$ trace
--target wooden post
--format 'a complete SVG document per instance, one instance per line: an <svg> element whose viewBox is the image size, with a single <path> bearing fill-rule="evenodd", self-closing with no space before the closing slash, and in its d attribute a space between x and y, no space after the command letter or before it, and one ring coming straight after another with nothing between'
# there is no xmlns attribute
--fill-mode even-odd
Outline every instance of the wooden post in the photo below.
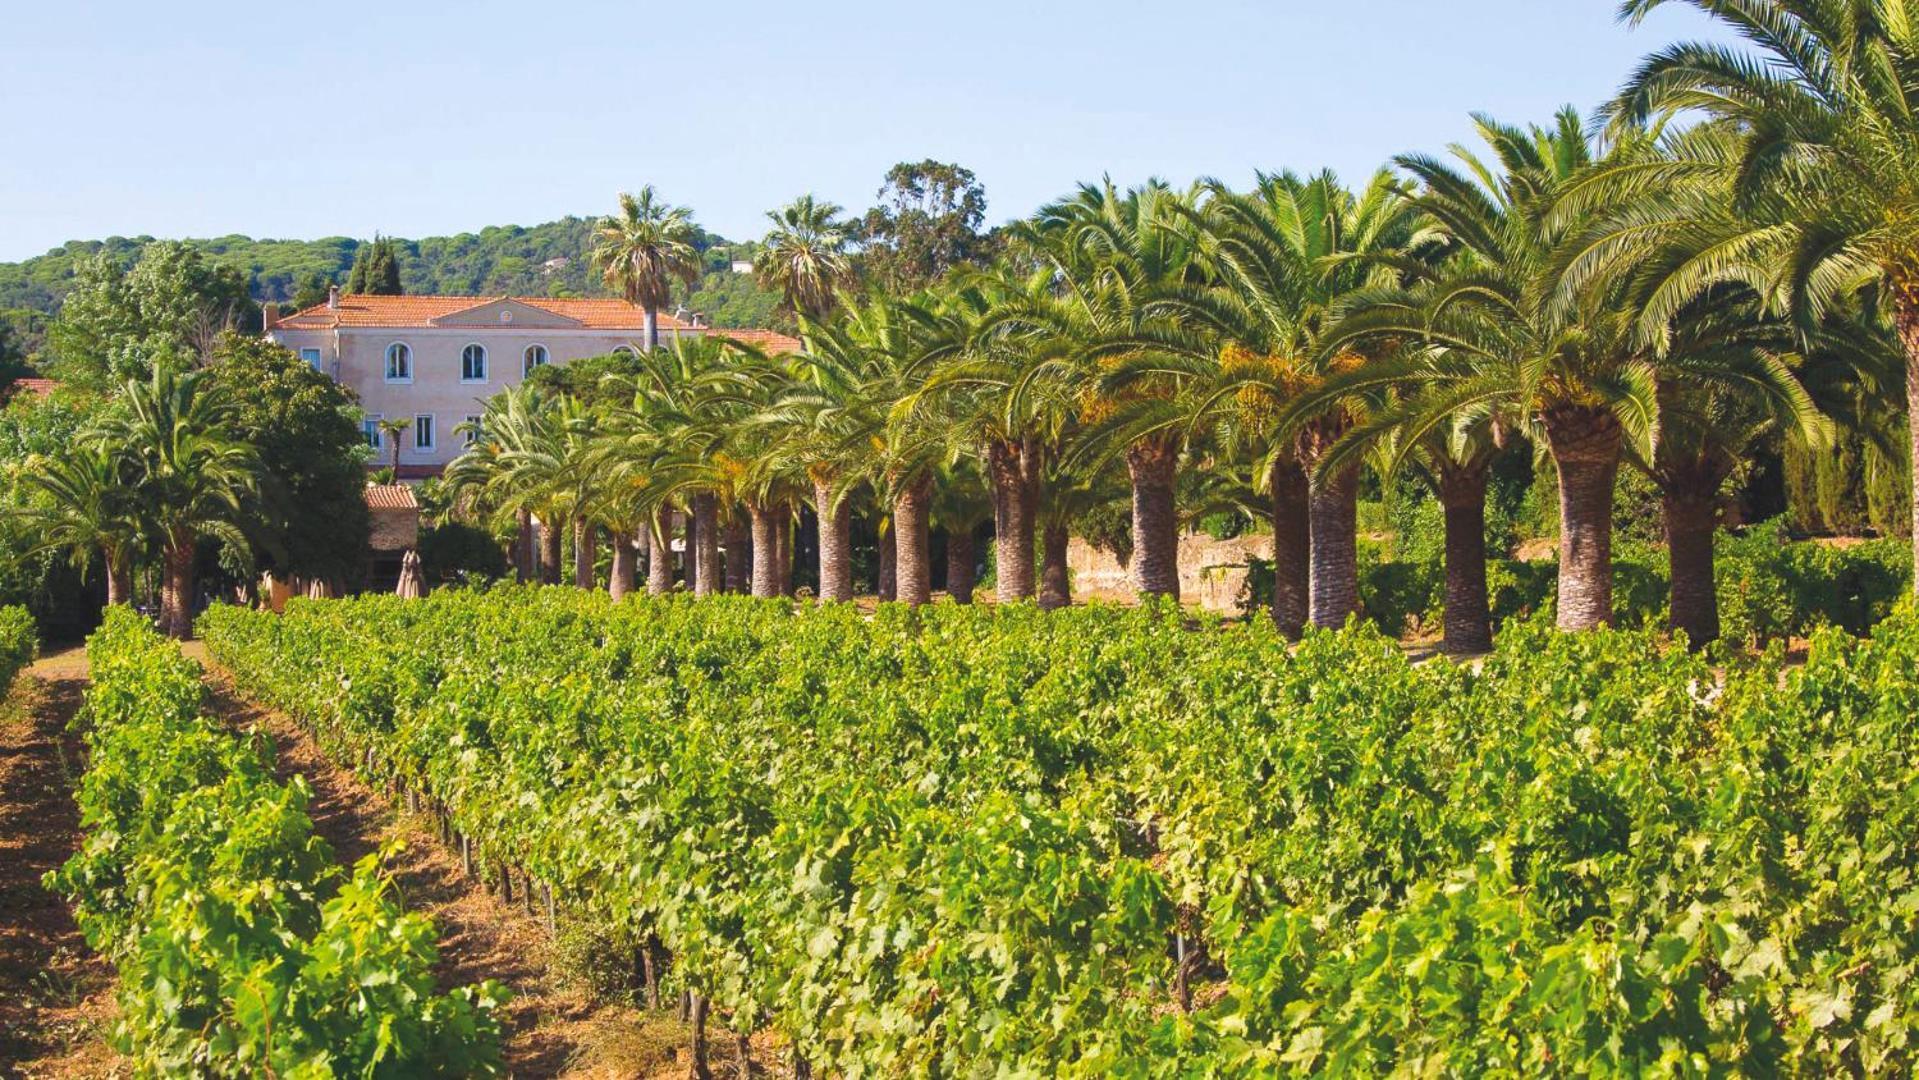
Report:
<svg viewBox="0 0 1919 1080"><path fill-rule="evenodd" d="M712 1080L708 1062L708 1051L705 1026L709 1007L706 998L700 995L691 995L691 1058L688 1077L692 1080Z"/></svg>
<svg viewBox="0 0 1919 1080"><path fill-rule="evenodd" d="M473 875L473 871L471 855L470 840L468 836L462 833L459 837L460 849L463 875L470 879Z"/></svg>

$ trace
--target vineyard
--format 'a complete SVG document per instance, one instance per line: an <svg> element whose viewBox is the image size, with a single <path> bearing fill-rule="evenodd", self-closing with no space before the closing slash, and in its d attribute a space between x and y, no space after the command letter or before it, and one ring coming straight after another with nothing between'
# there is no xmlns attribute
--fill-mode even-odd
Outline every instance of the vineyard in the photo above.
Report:
<svg viewBox="0 0 1919 1080"><path fill-rule="evenodd" d="M13 606L0 607L0 697L4 697L15 676L34 659L37 643L37 630L32 618L24 608Z"/></svg>
<svg viewBox="0 0 1919 1080"><path fill-rule="evenodd" d="M292 605L285 617L215 607L199 629L241 687L293 715L339 760L440 815L486 873L518 883L627 948L655 995L690 994L694 1023L776 1033L805 1068L841 1075L1215 1075L1414 1072L1907 1072L1918 1056L1918 778L1911 717L1919 713L1919 618L1902 608L1865 640L1823 632L1805 665L1784 671L1774 656L1725 672L1646 633L1554 634L1545 623L1512 624L1478 667L1411 663L1394 643L1365 630L1311 635L1294 651L1266 624L1196 627L1169 609L882 608L879 614L729 598L612 601L578 591L509 589ZM133 760L154 777L207 768L144 745L192 723L190 695L159 692L168 663L142 656L151 640L114 624L95 717L120 709L137 741L97 734L88 815L104 825L153 801L120 802ZM142 963L170 926L116 884L132 861L103 839L69 873L105 946ZM405 1015L484 1017L457 998L409 1001ZM229 742L216 754L235 789L260 787ZM299 879L301 871L263 868L249 877Z"/></svg>
<svg viewBox="0 0 1919 1080"><path fill-rule="evenodd" d="M70 897L88 943L113 961L120 974L115 1042L140 1075L277 1076L281 1077L494 1075L498 1073L497 987L482 986L436 995L431 968L436 959L430 922L399 910L380 871L377 853L345 871L312 829L304 784L276 782L261 748L204 716L200 668L125 607L113 607L87 647L94 677L86 701L88 761L79 796L87 843L47 884Z"/></svg>

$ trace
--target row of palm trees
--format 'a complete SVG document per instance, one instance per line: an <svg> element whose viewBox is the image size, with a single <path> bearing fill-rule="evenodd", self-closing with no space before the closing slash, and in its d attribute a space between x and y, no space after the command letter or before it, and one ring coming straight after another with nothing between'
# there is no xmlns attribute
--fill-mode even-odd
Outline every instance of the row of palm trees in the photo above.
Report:
<svg viewBox="0 0 1919 1080"><path fill-rule="evenodd" d="M723 589L716 549L726 518L752 522L755 593L781 589L784 525L803 502L819 514L821 599L850 599L850 504L869 500L886 520L898 600L929 600L928 529L939 524L961 544L991 515L999 599L1065 602L1065 539L1077 516L1122 483L1130 494L1133 581L1141 595L1178 598L1181 507L1243 506L1272 523L1276 574L1271 615L1287 634L1343 624L1360 609L1355 523L1362 467L1421 470L1445 507L1447 647L1472 652L1490 644L1483 521L1494 456L1523 437L1552 461L1560 488L1558 625L1574 631L1610 621L1612 496L1621 465L1641 469L1659 489L1672 566L1671 622L1700 644L1719 633L1712 564L1717 511L1735 467L1766 439L1821 446L1841 424L1881 437L1899 423L1894 391L1919 356L1919 174L1908 93L1919 89L1919 48L1903 0L1696 1L1769 54L1764 64L1709 46L1680 46L1647 61L1595 131L1569 110L1543 128L1477 120L1483 151L1401 158L1354 190L1329 175L1264 174L1245 192L1208 180L1189 187L1088 185L1013 227L1007 256L910 296L857 290L838 208L809 198L776 212L757 267L798 315L805 348L781 357L717 338L675 340L642 356L637 374L586 398L516 389L489 405L479 439L450 475L479 504L530 522L573 522L584 559L599 529L616 536L613 590L632 588L634 537L660 552L674 507L690 516L693 591ZM663 305L690 247L685 212L661 206L649 189L603 226L596 258L612 287L650 309ZM666 559L654 558L648 584L670 587Z"/></svg>

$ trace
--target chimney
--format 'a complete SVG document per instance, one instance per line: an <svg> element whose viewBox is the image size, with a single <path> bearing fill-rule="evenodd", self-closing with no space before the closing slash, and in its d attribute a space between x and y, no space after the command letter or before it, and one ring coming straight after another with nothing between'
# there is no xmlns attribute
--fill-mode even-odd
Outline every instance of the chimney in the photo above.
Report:
<svg viewBox="0 0 1919 1080"><path fill-rule="evenodd" d="M262 307L263 330L272 330L279 317L279 304L274 301L266 301Z"/></svg>
<svg viewBox="0 0 1919 1080"><path fill-rule="evenodd" d="M329 311L335 311L339 310L340 292L339 285L329 285L327 307Z"/></svg>
<svg viewBox="0 0 1919 1080"><path fill-rule="evenodd" d="M703 313L697 312L692 312L690 318L691 326L696 329L705 329L705 324Z"/></svg>

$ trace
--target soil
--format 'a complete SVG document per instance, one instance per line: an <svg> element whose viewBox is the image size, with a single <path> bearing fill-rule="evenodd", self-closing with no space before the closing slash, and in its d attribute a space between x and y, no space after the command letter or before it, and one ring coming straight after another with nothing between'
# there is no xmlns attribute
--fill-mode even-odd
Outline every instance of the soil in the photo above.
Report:
<svg viewBox="0 0 1919 1080"><path fill-rule="evenodd" d="M77 649L52 654L27 669L0 707L0 1077L47 1078L125 1076L126 1069L105 1038L115 1016L113 968L88 948L63 898L41 886L42 875L59 867L79 846L81 838L74 788L83 759L81 741L67 729L82 700L86 671L84 654Z"/></svg>

